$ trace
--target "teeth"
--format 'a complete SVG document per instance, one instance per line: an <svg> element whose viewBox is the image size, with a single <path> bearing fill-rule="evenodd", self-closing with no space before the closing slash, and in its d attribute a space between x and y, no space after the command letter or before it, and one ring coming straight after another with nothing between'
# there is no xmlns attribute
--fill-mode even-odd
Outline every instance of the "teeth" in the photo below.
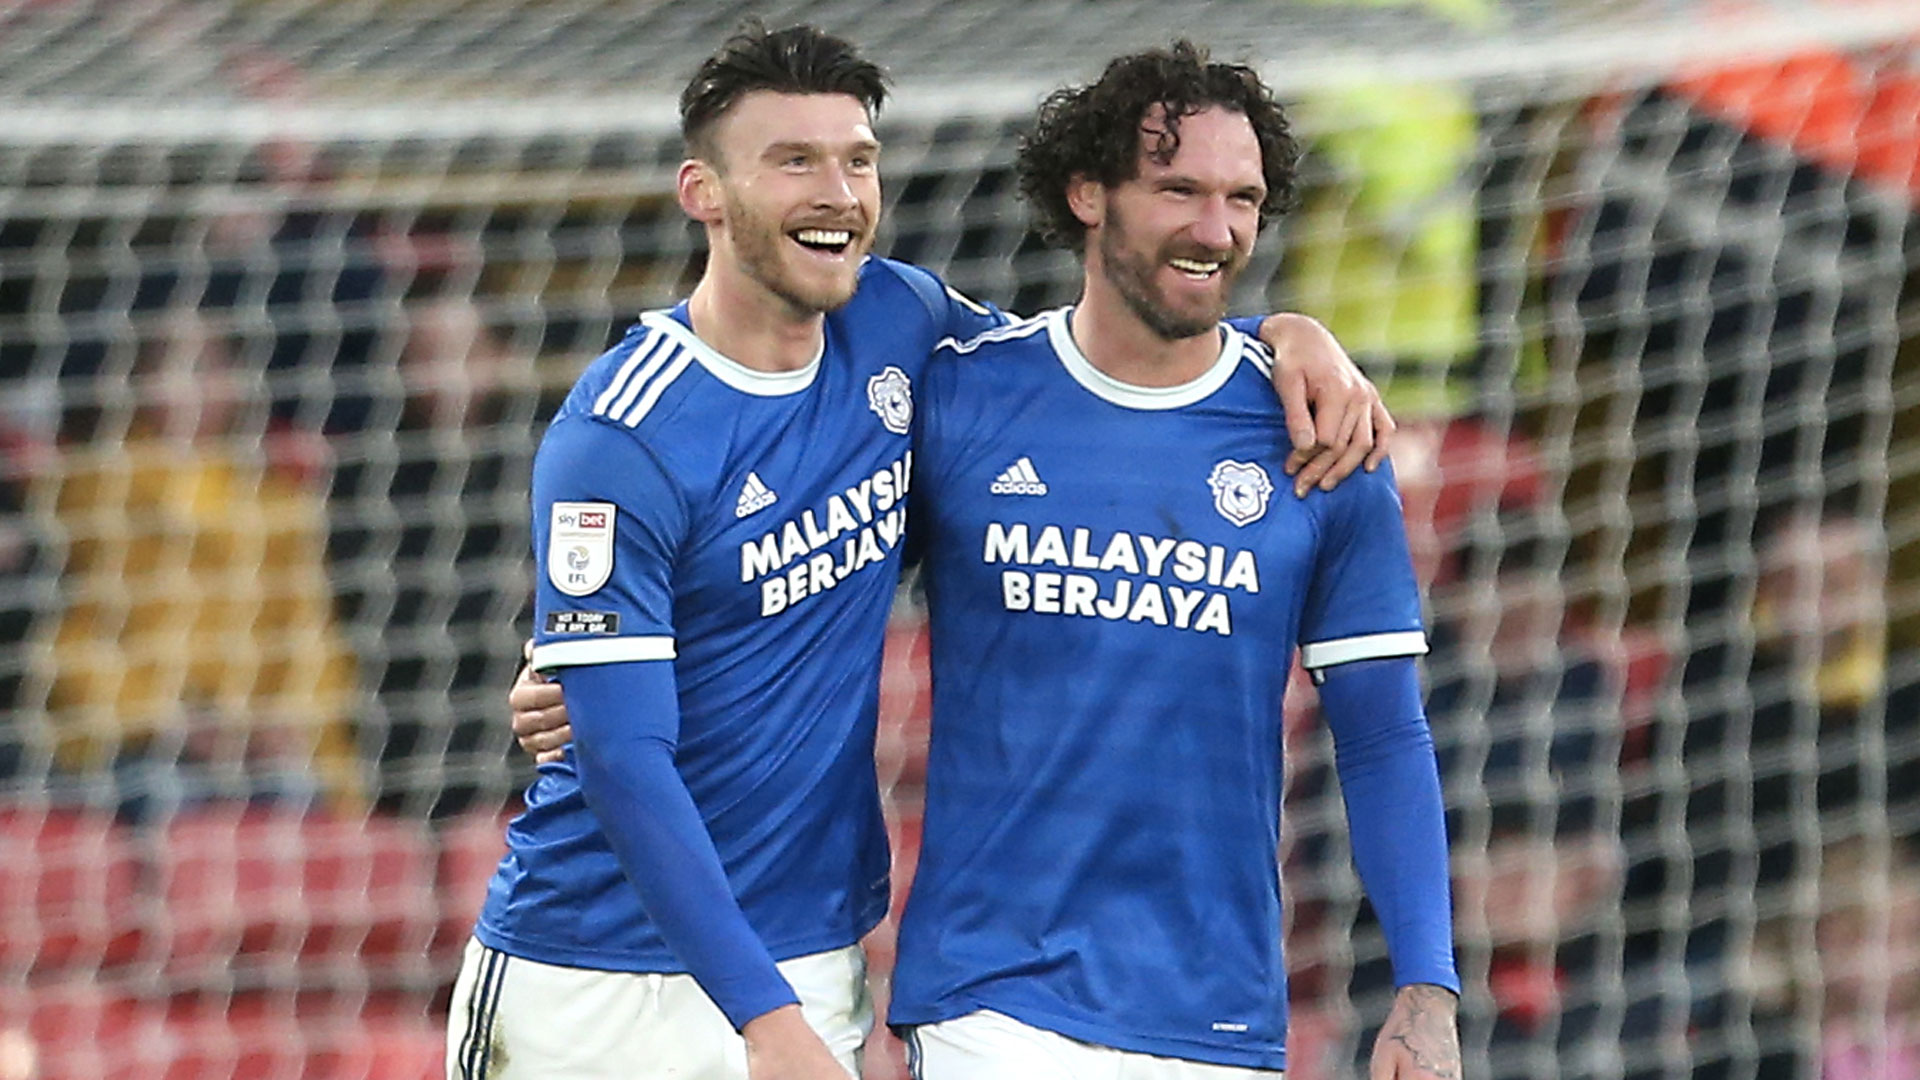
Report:
<svg viewBox="0 0 1920 1080"><path fill-rule="evenodd" d="M815 229L801 229L794 234L796 239L803 243L831 246L849 244L853 236L850 231Z"/></svg>
<svg viewBox="0 0 1920 1080"><path fill-rule="evenodd" d="M1221 261L1202 261L1183 258L1174 258L1169 260L1172 266L1187 273L1203 276L1210 275L1222 265Z"/></svg>

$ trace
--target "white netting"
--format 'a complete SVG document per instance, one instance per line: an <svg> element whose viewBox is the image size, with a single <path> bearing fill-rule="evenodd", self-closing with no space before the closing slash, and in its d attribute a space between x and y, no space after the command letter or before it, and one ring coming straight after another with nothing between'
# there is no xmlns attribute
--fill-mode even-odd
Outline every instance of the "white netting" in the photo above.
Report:
<svg viewBox="0 0 1920 1080"><path fill-rule="evenodd" d="M1072 299L1076 266L1030 237L1010 177L1018 130L1040 95L1122 51L1188 34L1262 67L1309 136L1303 203L1255 259L1242 307L1299 307L1323 317L1386 387L1408 425L1395 456L1437 629L1430 705L1452 805L1468 1066L1474 1076L1874 1076L1920 1025L1920 871L1907 843L1920 827L1920 514L1920 313L1920 11L1907 2L1780 0L1081 3L1074 0L730 3L563 0L15 0L0 3L0 1076L432 1076L438 1005L525 769L506 753L502 696L526 628L525 472L543 418L580 368L637 311L680 296L698 273L697 238L671 200L677 84L742 17L814 22L861 41L897 81L884 124L889 218L881 248L1021 312ZM1354 1074L1386 1002L1381 943L1349 871L1326 743L1304 697L1294 708L1286 865L1296 986L1295 1080ZM924 646L909 609L894 634L880 763L910 859L925 760ZM878 1046L871 1072L897 1075L891 1043Z"/></svg>

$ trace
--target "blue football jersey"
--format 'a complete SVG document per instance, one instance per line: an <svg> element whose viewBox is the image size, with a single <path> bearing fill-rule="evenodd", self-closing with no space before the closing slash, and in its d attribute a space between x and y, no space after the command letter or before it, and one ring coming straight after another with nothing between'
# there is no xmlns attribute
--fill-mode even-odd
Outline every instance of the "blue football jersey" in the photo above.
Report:
<svg viewBox="0 0 1920 1080"><path fill-rule="evenodd" d="M874 258L864 266L853 301L826 317L824 353L805 369L777 375L753 371L717 353L692 334L685 307L649 314L583 375L551 423L536 466L533 515L537 579L534 665L540 670L639 660L672 660L680 710L674 765L684 780L747 921L776 960L854 943L883 916L888 898L888 856L873 763L879 660L898 575L911 477L910 436L917 382L936 343L948 334L978 332L1001 318L952 294L923 271ZM566 761L541 767L492 884L475 934L489 947L542 962L603 970L686 971L649 917L585 799L571 753Z"/></svg>
<svg viewBox="0 0 1920 1080"><path fill-rule="evenodd" d="M890 1021L907 1026L989 1009L1075 1039L1133 1051L1244 1067L1283 1068L1286 1003L1277 861L1282 781L1282 700L1295 647L1309 667L1425 652L1419 601L1391 471L1355 474L1333 491L1296 499L1282 468L1289 446L1264 347L1223 325L1218 362L1192 384L1156 390L1123 385L1097 371L1074 346L1065 310L943 346L920 383L915 461L916 543L924 551L932 634L933 714L923 854L905 911Z"/></svg>

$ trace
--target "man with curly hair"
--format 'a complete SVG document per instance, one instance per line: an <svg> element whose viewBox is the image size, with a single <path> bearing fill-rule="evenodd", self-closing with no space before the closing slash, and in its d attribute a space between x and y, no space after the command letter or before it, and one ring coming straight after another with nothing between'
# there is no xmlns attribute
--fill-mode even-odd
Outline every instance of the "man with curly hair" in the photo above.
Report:
<svg viewBox="0 0 1920 1080"><path fill-rule="evenodd" d="M1251 68L1216 62L1187 42L1115 59L1097 82L1053 94L1019 154L1020 183L1049 239L1081 252L1086 281L1077 305L941 346L918 386L915 543L924 551L932 643L933 709L923 853L901 929L890 1021L906 1034L919 1075L933 1080L1258 1077L1285 1069L1287 1003L1277 862L1285 656L1298 646L1334 735L1356 863L1386 935L1399 991L1373 1055L1376 1080L1455 1077L1459 1068L1447 856L1440 788L1415 665L1427 642L1390 468L1299 499L1276 497L1286 416L1267 386L1268 354L1223 321L1232 282L1247 262L1261 225L1290 201L1296 152L1285 115Z"/></svg>

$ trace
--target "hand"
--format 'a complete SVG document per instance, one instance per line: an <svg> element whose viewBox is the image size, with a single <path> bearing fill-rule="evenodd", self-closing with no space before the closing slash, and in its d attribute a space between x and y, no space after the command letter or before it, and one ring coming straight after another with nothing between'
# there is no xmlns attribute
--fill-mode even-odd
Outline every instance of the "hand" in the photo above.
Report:
<svg viewBox="0 0 1920 1080"><path fill-rule="evenodd" d="M1396 424L1386 409L1374 384L1358 370L1334 336L1320 323L1302 314L1274 314L1263 320L1259 336L1274 352L1276 359L1273 379L1286 413L1293 451L1286 463L1286 472L1294 478L1295 495L1303 496L1317 485L1329 491L1361 464L1370 472L1386 459Z"/></svg>
<svg viewBox="0 0 1920 1080"><path fill-rule="evenodd" d="M1370 1080L1459 1080L1462 1074L1457 1021L1457 997L1453 992L1437 985L1415 984L1401 988L1374 1046L1370 1066Z"/></svg>
<svg viewBox="0 0 1920 1080"><path fill-rule="evenodd" d="M561 686L523 664L508 695L513 731L522 750L532 755L537 765L563 760L565 747L571 740L571 731Z"/></svg>
<svg viewBox="0 0 1920 1080"><path fill-rule="evenodd" d="M799 1005L788 1005L764 1014L747 1023L742 1032L746 1042L749 1080L849 1080L849 1075L819 1037L805 1021Z"/></svg>

